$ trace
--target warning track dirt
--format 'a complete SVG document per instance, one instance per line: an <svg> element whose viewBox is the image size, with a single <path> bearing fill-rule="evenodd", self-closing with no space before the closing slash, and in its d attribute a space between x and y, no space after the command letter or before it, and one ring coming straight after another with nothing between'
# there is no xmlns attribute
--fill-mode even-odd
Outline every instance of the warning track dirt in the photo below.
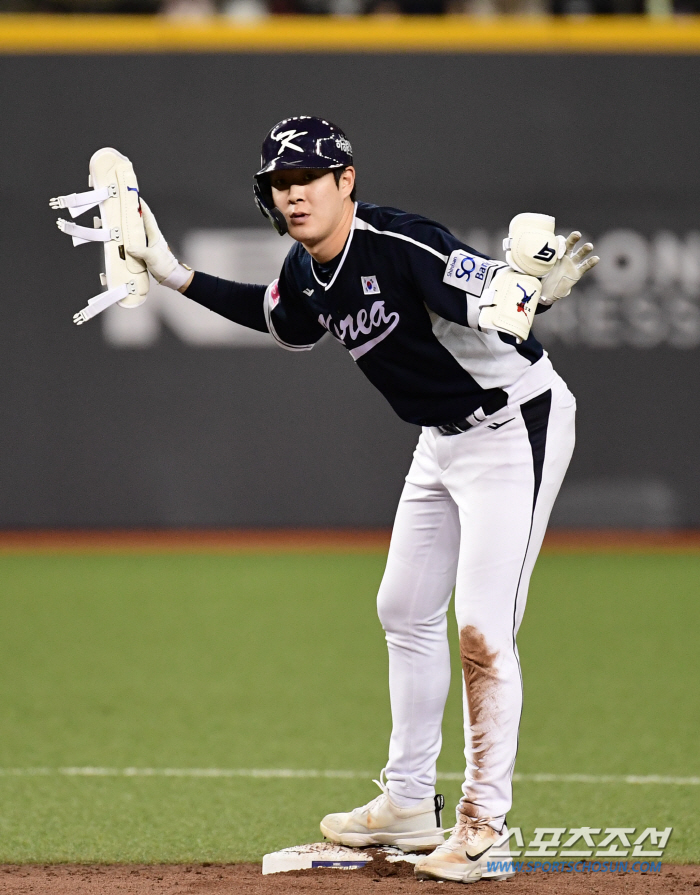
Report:
<svg viewBox="0 0 700 895"><path fill-rule="evenodd" d="M357 553L388 551L390 537L390 529L119 529L115 530L34 530L0 531L0 553L157 553L318 552ZM554 530L547 533L543 548L545 553L638 552L673 553L700 553L700 531L691 530L645 531L603 530Z"/></svg>

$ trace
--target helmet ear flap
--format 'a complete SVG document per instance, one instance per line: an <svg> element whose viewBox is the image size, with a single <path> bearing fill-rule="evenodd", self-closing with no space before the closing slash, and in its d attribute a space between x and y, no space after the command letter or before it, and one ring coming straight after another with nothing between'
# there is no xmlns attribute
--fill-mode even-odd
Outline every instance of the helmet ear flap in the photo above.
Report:
<svg viewBox="0 0 700 895"><path fill-rule="evenodd" d="M256 205L265 218L270 222L279 235L285 235L288 231L286 219L280 210L276 208L272 199L272 193L268 178L264 175L254 178L254 194Z"/></svg>

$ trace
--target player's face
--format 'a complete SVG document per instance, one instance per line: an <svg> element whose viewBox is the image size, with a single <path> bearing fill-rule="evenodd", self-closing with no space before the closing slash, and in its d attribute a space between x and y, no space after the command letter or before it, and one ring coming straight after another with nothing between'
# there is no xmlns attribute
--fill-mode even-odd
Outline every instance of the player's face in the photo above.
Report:
<svg viewBox="0 0 700 895"><path fill-rule="evenodd" d="M348 168L342 172L339 184L331 171L320 169L297 169L272 172L270 178L273 200L277 208L284 214L290 234L293 238L307 245L314 245L326 239L334 233L347 213L346 202L354 185L354 169Z"/></svg>

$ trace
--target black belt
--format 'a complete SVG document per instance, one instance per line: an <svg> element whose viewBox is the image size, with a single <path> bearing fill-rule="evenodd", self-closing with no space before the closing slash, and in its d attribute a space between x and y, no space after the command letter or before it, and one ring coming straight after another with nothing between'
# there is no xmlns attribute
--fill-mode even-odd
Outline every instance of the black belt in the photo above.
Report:
<svg viewBox="0 0 700 895"><path fill-rule="evenodd" d="M436 427L441 435L453 435L460 434L474 427L474 424L468 421L466 417L463 420Z"/></svg>
<svg viewBox="0 0 700 895"><path fill-rule="evenodd" d="M484 402L481 407L477 408L471 415L460 420L437 426L438 431L443 435L452 435L461 434L469 430L492 414L506 405L508 397L506 393L499 389Z"/></svg>

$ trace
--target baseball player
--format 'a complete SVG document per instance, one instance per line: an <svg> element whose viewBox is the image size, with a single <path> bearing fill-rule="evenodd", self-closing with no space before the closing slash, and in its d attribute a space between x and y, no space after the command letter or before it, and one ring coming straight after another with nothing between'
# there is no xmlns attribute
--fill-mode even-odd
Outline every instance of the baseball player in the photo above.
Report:
<svg viewBox="0 0 700 895"><path fill-rule="evenodd" d="M266 136L254 184L257 206L280 234L289 233L295 241L276 280L268 285L244 285L190 270L172 255L147 204L143 204L149 247L139 252L155 279L235 322L270 334L282 349L305 352L329 334L347 348L355 362L403 420L423 427L396 514L386 568L378 595L378 613L387 637L393 727L378 797L354 811L324 816L320 830L329 840L349 846L392 845L408 851L430 851L415 864L417 877L470 882L480 878L495 842L505 836L522 703L522 687L516 635L524 613L529 581L553 505L574 448L575 400L530 329L534 314L568 294L573 284L597 262L589 243L578 249L579 232L565 240L554 235L554 219L538 214L519 214L511 223L505 264L491 260L459 240L442 225L417 215L356 201L352 147L341 129L323 119L303 116L282 120ZM446 842L440 820L443 798L435 793L436 763L441 747L441 723L451 677L446 615L453 588L463 674L466 774L455 826Z"/></svg>

